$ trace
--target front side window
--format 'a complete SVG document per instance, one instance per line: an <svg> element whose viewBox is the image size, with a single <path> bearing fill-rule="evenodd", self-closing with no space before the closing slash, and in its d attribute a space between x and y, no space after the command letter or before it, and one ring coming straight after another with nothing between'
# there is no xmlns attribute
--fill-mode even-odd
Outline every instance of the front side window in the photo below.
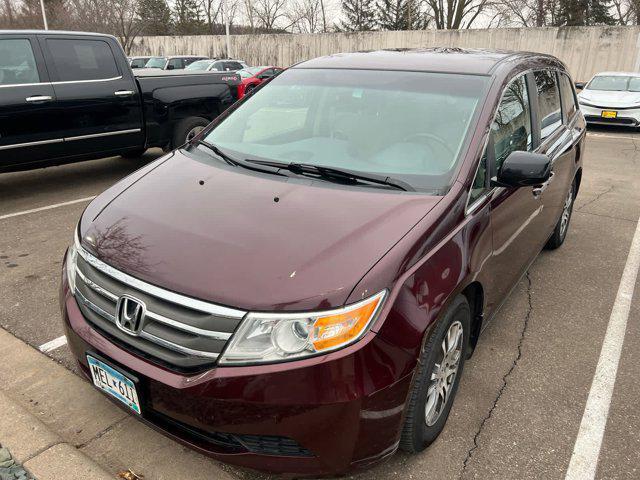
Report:
<svg viewBox="0 0 640 480"><path fill-rule="evenodd" d="M456 74L396 71L293 69L282 73L234 111L206 136L206 140L241 158L260 159L291 163L305 163L391 176L408 183L417 190L440 190L449 186L477 106L484 93L488 77Z"/></svg>
<svg viewBox="0 0 640 480"><path fill-rule="evenodd" d="M538 93L538 112L541 134L541 141L543 141L553 133L562 123L561 106L556 74L554 71L545 70L534 72L535 81Z"/></svg>
<svg viewBox="0 0 640 480"><path fill-rule="evenodd" d="M491 143L494 149L495 173L499 171L505 159L514 151L530 151L532 147L532 135L529 97L525 77L524 75L513 80L505 90L491 128Z"/></svg>
<svg viewBox="0 0 640 480"><path fill-rule="evenodd" d="M562 102L562 106L564 113L564 117L568 123L572 119L577 110L576 99L574 94L574 90L571 82L569 78L566 74L559 74L561 91Z"/></svg>
<svg viewBox="0 0 640 480"><path fill-rule="evenodd" d="M106 42L98 40L86 40L48 39L47 44L60 81L96 80L113 78L119 76L114 56L109 46Z"/></svg>
<svg viewBox="0 0 640 480"><path fill-rule="evenodd" d="M34 55L30 41L26 39L5 39L0 41L0 85L14 85L35 83L39 83L40 80Z"/></svg>

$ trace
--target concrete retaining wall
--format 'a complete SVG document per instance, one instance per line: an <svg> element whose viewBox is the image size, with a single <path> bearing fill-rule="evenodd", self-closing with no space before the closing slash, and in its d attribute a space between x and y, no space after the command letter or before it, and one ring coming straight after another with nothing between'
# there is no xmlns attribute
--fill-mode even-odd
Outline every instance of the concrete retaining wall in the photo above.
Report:
<svg viewBox="0 0 640 480"><path fill-rule="evenodd" d="M445 46L533 51L553 54L566 63L576 81L585 81L598 71L613 70L640 71L640 26L624 27L573 27L551 28L460 30L442 31L399 31L317 34L233 35L231 41L232 55L254 65L270 64L284 66L315 57L335 53L386 48ZM144 55L195 54L211 56L224 56L226 48L224 36L183 36L179 37L140 37L135 43L132 54Z"/></svg>

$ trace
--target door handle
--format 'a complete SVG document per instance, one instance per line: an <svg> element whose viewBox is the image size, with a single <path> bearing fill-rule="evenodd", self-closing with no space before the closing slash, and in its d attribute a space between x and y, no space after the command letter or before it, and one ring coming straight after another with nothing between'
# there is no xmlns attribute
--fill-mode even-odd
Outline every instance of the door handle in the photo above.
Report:
<svg viewBox="0 0 640 480"><path fill-rule="evenodd" d="M25 98L26 102L32 103L36 103L40 102L42 103L51 101L53 99L51 96L41 95L35 95L37 96L32 96Z"/></svg>
<svg viewBox="0 0 640 480"><path fill-rule="evenodd" d="M542 193L546 190L549 185L553 180L555 175L556 174L552 171L548 180L542 184L533 188L532 191L533 195L535 198L539 198Z"/></svg>
<svg viewBox="0 0 640 480"><path fill-rule="evenodd" d="M119 90L115 92L114 91L114 95L122 97L135 95L133 94L136 92L129 90Z"/></svg>

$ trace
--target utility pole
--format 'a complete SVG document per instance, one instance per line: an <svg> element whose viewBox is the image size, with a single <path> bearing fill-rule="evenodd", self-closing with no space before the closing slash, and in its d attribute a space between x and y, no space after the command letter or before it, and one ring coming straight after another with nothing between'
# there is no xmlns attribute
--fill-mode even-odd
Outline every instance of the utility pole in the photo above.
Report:
<svg viewBox="0 0 640 480"><path fill-rule="evenodd" d="M229 23L228 4L228 0L223 0L223 13L225 20L226 47L227 51L227 58L233 58L231 52L231 47L230 30Z"/></svg>
<svg viewBox="0 0 640 480"><path fill-rule="evenodd" d="M40 0L40 2L44 27L45 30L48 30L48 26L45 8L44 4L44 0Z"/></svg>

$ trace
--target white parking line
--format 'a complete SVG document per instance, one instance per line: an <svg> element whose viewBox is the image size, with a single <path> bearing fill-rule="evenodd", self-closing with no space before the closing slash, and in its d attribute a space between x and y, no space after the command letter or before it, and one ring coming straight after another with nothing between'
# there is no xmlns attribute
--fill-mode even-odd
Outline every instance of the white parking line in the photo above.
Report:
<svg viewBox="0 0 640 480"><path fill-rule="evenodd" d="M569 465L566 475L565 480L591 480L595 478L599 455L605 430L623 344L636 281L640 264L640 219L637 225L608 324L600 355Z"/></svg>
<svg viewBox="0 0 640 480"><path fill-rule="evenodd" d="M602 133L587 132L587 136L592 137L600 137L618 139L630 139L634 140L636 139L640 139L640 135L636 137L633 136L623 135L608 134Z"/></svg>
<svg viewBox="0 0 640 480"><path fill-rule="evenodd" d="M92 200L97 197L95 196L88 197L46 206L28 210L7 214L0 216L0 220L28 214L56 208Z"/></svg>
<svg viewBox="0 0 640 480"><path fill-rule="evenodd" d="M50 352L67 344L67 340L65 336L61 336L50 341L40 346L39 349L42 352Z"/></svg>

